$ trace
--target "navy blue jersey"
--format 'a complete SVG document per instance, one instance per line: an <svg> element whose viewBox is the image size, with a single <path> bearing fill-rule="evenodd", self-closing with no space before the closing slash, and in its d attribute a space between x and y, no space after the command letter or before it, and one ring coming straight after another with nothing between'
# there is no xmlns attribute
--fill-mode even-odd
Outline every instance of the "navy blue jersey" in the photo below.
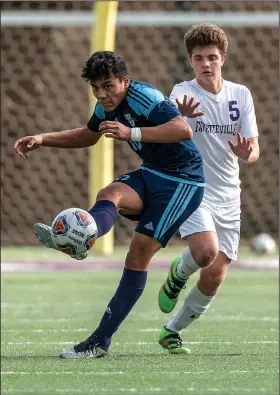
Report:
<svg viewBox="0 0 280 395"><path fill-rule="evenodd" d="M149 127L161 125L166 123L180 114L176 106L163 93L153 86L145 82L137 81L131 81L125 98L115 110L111 112L105 112L101 103L97 103L93 114L88 122L87 127L94 132L99 132L99 125L103 120L117 121L128 127ZM155 172L161 172L173 177L187 180L196 183L204 183L202 158L196 144L191 140L186 140L175 143L153 143L128 141L129 145L138 155L143 161L142 167L149 169Z"/></svg>

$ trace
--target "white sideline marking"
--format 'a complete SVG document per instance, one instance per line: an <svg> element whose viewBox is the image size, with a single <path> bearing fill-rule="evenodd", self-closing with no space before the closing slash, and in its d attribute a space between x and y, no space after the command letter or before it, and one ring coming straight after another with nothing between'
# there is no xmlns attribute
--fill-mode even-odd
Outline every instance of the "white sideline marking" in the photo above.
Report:
<svg viewBox="0 0 280 395"><path fill-rule="evenodd" d="M205 316L204 315L203 320L212 321L218 321L216 322L223 321L260 321L269 322L267 321L273 322L277 322L279 321L279 317L275 316L276 317L270 316L257 317L255 316L240 317L236 316L222 316L214 315L212 316ZM146 328L144 329L139 329L139 331L144 332L152 332L160 330L157 328Z"/></svg>
<svg viewBox="0 0 280 395"><path fill-rule="evenodd" d="M277 322L280 320L276 315L275 317L271 316L265 316L261 317L251 316L244 317L232 316L218 316L212 315L214 316L204 316L202 320L219 322L220 321L224 322L225 321L256 321L273 322ZM77 317L69 318L61 318L57 319L51 318L17 318L17 322L25 323L36 322L48 322L52 323L61 322L70 322L81 321L81 318ZM151 332L161 330L161 328L147 328L143 329L139 329L140 332ZM1 322L6 322L10 320L10 319L3 317ZM150 319L150 317L146 315L147 316L143 316L143 319ZM17 313L17 309L13 307L13 313ZM159 317L155 320L160 319Z"/></svg>
<svg viewBox="0 0 280 395"><path fill-rule="evenodd" d="M26 372L15 372L9 371L11 372L1 372L1 375L9 374L22 375L31 375L29 374L43 375L56 374L54 375L67 374L71 374L76 375L74 374L91 375L123 375L128 373L126 372L108 372L110 371L105 372L87 371L65 371L59 372L55 371L47 371L49 372L44 371Z"/></svg>
<svg viewBox="0 0 280 395"><path fill-rule="evenodd" d="M121 392L136 392L136 388L113 388L115 389L98 388L98 390L93 389L86 389L86 393L99 394L103 392L107 394L110 393L115 394ZM251 393L255 395L259 393L263 393L267 394L269 389L265 388L238 388L232 387L228 390L238 393L236 394L238 395L246 393ZM209 388L205 389L188 387L189 388L184 388L184 391L191 392L196 391L196 394L200 394L212 392L216 393L220 392L224 395L224 389L214 388ZM34 393L38 394L38 390L32 389L16 389L10 388L5 390L5 393ZM80 393L84 394L84 390L71 388L65 388L63 389L53 389L57 393L66 393L75 394ZM166 395L166 389L156 388L142 388L141 390L137 389L137 395L149 392L159 392L163 391ZM44 393L49 394L49 390L45 389L40 389L40 393ZM272 392L268 392L271 394L273 394ZM275 391L274 395L277 393Z"/></svg>
<svg viewBox="0 0 280 395"><path fill-rule="evenodd" d="M112 372L106 371L108 372L85 371L63 371L59 372L55 371L46 371L24 372L20 372L8 371L6 372L1 372L1 375L9 374L18 375L47 375L52 374L56 375L65 374L69 374L92 375L124 375L128 374L131 375L133 374L138 375L138 372L133 373L131 372ZM158 375L161 374L165 375L170 374L195 374L202 375L210 373L214 373L213 369L208 371L182 371L184 372L176 371L163 371L157 372ZM244 371L229 371L228 373L234 374L238 374L242 373L243 374L247 373L260 374L260 373L275 374L275 371L267 371L263 370L257 371L251 370L251 371L248 370Z"/></svg>
<svg viewBox="0 0 280 395"><path fill-rule="evenodd" d="M71 318L63 318L57 319L49 318L45 318L41 317L43 318L36 318L32 319L24 318L17 318L17 322L25 323L36 322L34 321L47 322L53 323L60 322L69 322L78 321L81 319L75 317L70 319ZM11 320L7 318L2 318L1 321L4 322Z"/></svg>
<svg viewBox="0 0 280 395"><path fill-rule="evenodd" d="M67 329L61 328L63 329L33 329L29 330L25 329L14 329L10 328L12 329L2 329L2 332L15 333L26 333L24 332L33 333L45 334L54 333L64 333L87 332L91 333L92 332L92 328L83 328ZM142 332L157 332L159 333L161 329L159 327L158 329L154 328L150 328L146 329L141 329L137 331ZM272 332L275 332L279 329L275 328L266 328L268 329Z"/></svg>
<svg viewBox="0 0 280 395"><path fill-rule="evenodd" d="M239 344L278 344L278 341L269 341L263 340L265 341L189 341L181 342L184 344ZM33 344L48 345L71 345L75 343L73 342L61 342L57 341L49 342L34 342L36 341L15 342L11 341L5 342L2 341L2 344L15 345L29 345ZM156 341L154 342L115 342L114 345L153 345L158 344Z"/></svg>
<svg viewBox="0 0 280 395"><path fill-rule="evenodd" d="M73 342L33 342L28 341L24 342L6 342L6 344L11 345L26 345L37 344L44 345L42 344L49 345L57 345L55 344L62 345L72 345L75 343ZM5 344L5 342L2 342L2 344Z"/></svg>
<svg viewBox="0 0 280 395"><path fill-rule="evenodd" d="M2 327L2 332L17 333L23 332L24 334L27 330L30 333L38 333L42 334L57 333L88 332L92 332L92 328L83 328L67 329L61 328L63 329L51 329L53 328L46 329L42 329L40 328L28 330L26 329L11 329L13 328L7 329L3 329ZM147 328L145 329L139 329L138 332L160 332L161 328ZM274 332L278 331L278 328L266 328L268 329L272 332Z"/></svg>
<svg viewBox="0 0 280 395"><path fill-rule="evenodd" d="M208 320L227 321L277 321L278 323L279 319L279 318L275 316L276 317L270 316L265 316L261 317L253 316L246 316L242 317L236 316L228 316L214 315L212 316L205 316L204 319Z"/></svg>
<svg viewBox="0 0 280 395"><path fill-rule="evenodd" d="M241 388L231 387L230 390L233 391L239 391L239 394L246 392L251 392L254 394L258 392L268 392L267 388L259 388L255 389L247 388ZM136 390L135 388L116 388L112 389L100 388L97 390L100 392L107 392L105 393L111 392L115 393L116 391L120 392L124 392L128 391L132 392ZM67 392L75 393L79 393L85 390L78 388L77 389L71 388L65 388L63 389L55 389L56 392L69 393ZM29 389L16 389L10 388L4 391L7 392L28 392L28 393L36 391L36 395L38 390L33 389L27 390ZM142 388L139 392L139 388L137 393L147 392L154 391L166 391L165 389L157 388ZM221 390L224 394L224 389L214 388L208 388L206 389L197 389L201 393L211 391L211 392L215 391L220 392ZM187 387L189 388L184 388L184 391L195 391L196 389L192 387ZM45 392L49 394L49 389L40 389L40 394ZM87 392L93 393L97 393L95 389L91 390L87 388Z"/></svg>
<svg viewBox="0 0 280 395"><path fill-rule="evenodd" d="M47 333L45 334L54 333L59 333L64 332L62 333L81 332L92 332L92 329L83 328L80 328L76 329L36 329L28 330L29 333ZM13 332L15 333L24 332L28 331L25 329L3 329L2 332Z"/></svg>
<svg viewBox="0 0 280 395"><path fill-rule="evenodd" d="M52 307L52 304L50 303L43 303L39 301L35 301L34 303L26 303L8 302L7 303L5 302L1 303L1 308L3 309L7 309L11 308L16 309L14 308L21 309L29 309L29 308L33 309L35 305L40 305L40 307Z"/></svg>
<svg viewBox="0 0 280 395"><path fill-rule="evenodd" d="M136 392L137 390L137 395L142 393L145 392L156 392L165 391L164 389L160 388L143 388L139 393L139 389L133 388L119 388L113 389L99 388L98 390L94 389L93 390L87 389L86 392L89 393L99 394L100 392L111 393L111 392L115 394L117 390L117 392ZM62 393L72 393L70 394L83 393L84 395L84 390L79 388L80 389L65 388L63 389L55 389L54 388L55 392ZM22 393L26 392L28 393L32 392L32 393L36 391L36 395L37 394L37 390L31 389L32 390L22 389L13 389L11 388L4 391L13 393L17 392ZM40 393L45 393L49 394L49 390L40 389ZM192 388L188 389L188 388L185 390L193 390Z"/></svg>
<svg viewBox="0 0 280 395"><path fill-rule="evenodd" d="M18 310L25 309L32 309L33 312L35 306L40 307L40 312L42 308L52 308L54 304L50 303L46 303L42 302L39 300L36 301L33 302L35 303L28 303L6 302L1 303L1 308L4 309L11 309L15 310L20 309ZM84 304L81 302L79 303L72 303L71 306L75 306L75 307L79 308ZM70 305L65 302L64 304L61 300L60 303L61 305L65 304L65 306L68 305Z"/></svg>

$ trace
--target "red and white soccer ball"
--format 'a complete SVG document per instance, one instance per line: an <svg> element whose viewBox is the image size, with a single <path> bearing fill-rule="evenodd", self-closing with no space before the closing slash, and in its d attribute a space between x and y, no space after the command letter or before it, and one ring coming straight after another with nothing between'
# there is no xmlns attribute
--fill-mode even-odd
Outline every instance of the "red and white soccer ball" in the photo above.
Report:
<svg viewBox="0 0 280 395"><path fill-rule="evenodd" d="M52 232L52 239L54 243L60 251L71 256L77 256L91 249L93 246L97 237L97 226L93 217L85 210L78 208L69 208L57 214L51 226Z"/></svg>
<svg viewBox="0 0 280 395"><path fill-rule="evenodd" d="M276 251L276 243L274 239L268 234L264 233L262 233L253 237L250 241L250 246L252 250L256 253L261 254L270 254Z"/></svg>

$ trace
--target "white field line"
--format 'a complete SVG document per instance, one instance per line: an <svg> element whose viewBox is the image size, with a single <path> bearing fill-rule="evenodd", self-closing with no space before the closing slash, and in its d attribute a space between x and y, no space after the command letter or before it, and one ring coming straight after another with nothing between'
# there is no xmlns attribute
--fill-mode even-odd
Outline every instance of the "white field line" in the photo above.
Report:
<svg viewBox="0 0 280 395"><path fill-rule="evenodd" d="M34 307L36 307L41 310L44 308L49 308L53 309L53 303L43 302L40 301L40 300L36 300L32 303L25 303L9 302L5 303L5 302L1 303L1 309L5 309L10 310L8 309L19 310L29 310L33 312L34 311ZM71 306L73 307L80 308L81 306L85 307L86 306L82 303L84 302L80 302L74 303L76 302L71 302ZM69 306L69 303L61 301L59 301L59 303L62 307L62 305Z"/></svg>
<svg viewBox="0 0 280 395"><path fill-rule="evenodd" d="M249 321L255 321L274 322L278 322L280 317L274 316L262 316L264 317L250 316L245 317L239 316L224 316L214 315L212 316L205 316L201 319L208 321L222 322L227 321L240 321L244 322ZM17 318L17 322L25 323L39 321L55 323L56 322L71 322L76 321L81 319L79 318L57 318L59 319L51 318L40 318ZM157 328L148 328L146 329L140 329L140 331L157 331ZM10 320L2 314L2 322ZM16 309L13 309L13 313L16 314ZM146 319L151 319L147 314ZM146 317L141 317L144 319Z"/></svg>
<svg viewBox="0 0 280 395"><path fill-rule="evenodd" d="M1 309L32 309L33 311L35 305L41 308L44 307L54 308L52 303L48 303L40 302L40 300L38 300L31 303L26 303L8 302L4 303L6 302L1 303ZM75 304L73 305L79 306L79 304Z"/></svg>
<svg viewBox="0 0 280 395"><path fill-rule="evenodd" d="M87 389L85 393L99 394L103 392L107 394L110 393L114 394L123 393L135 393L138 395L148 393L150 392L155 393L162 393L164 394L171 393L166 391L166 388L141 388L141 390L134 388L115 388L113 389L100 388L96 389ZM229 390L232 392L236 392L238 395L246 393L251 393L255 395L259 393L274 395L278 395L278 392L272 392L265 388L249 388L231 387ZM186 395L184 393L189 392L196 394L200 394L212 392L216 393L220 392L224 395L224 389L214 388L209 388L205 389L189 387L188 388L184 388L183 392L179 392L178 394ZM78 394L80 393L84 395L84 389L76 388L68 388L60 389L52 389L57 393L61 393ZM22 389L11 388L4 390L3 395L6 393L33 393L38 394L38 390L32 389ZM49 390L41 388L40 390L40 394L44 393L49 394Z"/></svg>
<svg viewBox="0 0 280 395"><path fill-rule="evenodd" d="M161 393L162 391L166 394L167 393L165 389L157 388L142 388L139 392L139 389L133 388L119 388L113 389L100 388L96 389L87 389L86 392L87 394L90 393L99 395L102 392L106 394L111 393L115 394L124 393L135 393L138 395L151 392L152 394L157 393ZM70 389L64 388L66 389L53 389L56 393L79 394L77 393L85 395L85 390L83 389ZM38 390L32 390L34 389L29 390L13 389L10 388L4 391L3 394L4 395L4 393L34 393L38 394ZM44 390L41 387L40 391L40 395L42 393L50 394L49 390ZM185 389L188 391L193 391L192 387L191 389Z"/></svg>
<svg viewBox="0 0 280 395"><path fill-rule="evenodd" d="M182 343L185 344L194 344L192 345L199 344L278 344L278 341L270 340L269 341L265 340L264 341L260 340L261 341L187 341ZM74 343L72 342L63 342L57 341L47 342L25 341L6 341L8 342L2 341L2 345L24 345L22 346L34 344L35 345L71 345ZM159 344L155 341L156 342L115 342L114 345L138 345L142 346L151 345L155 345Z"/></svg>
<svg viewBox="0 0 280 395"><path fill-rule="evenodd" d="M67 329L63 328L59 329L51 329L53 328L47 329L15 329L12 328L8 329L2 329L2 333L6 332L7 333L24 333L28 332L29 333L40 334L61 333L74 333L79 332L77 333L88 332L92 332L92 328L85 328ZM146 329L139 329L138 332L160 332L162 328L148 328ZM272 332L274 332L278 331L278 328L265 328L268 330Z"/></svg>
<svg viewBox="0 0 280 395"><path fill-rule="evenodd" d="M105 392L106 394L111 393L117 394L122 392L127 393L136 393L136 389L132 388L131 389L121 388L114 389L113 391L108 389L109 390L102 388L104 389L92 390L86 389L86 393L94 394L98 394L98 395L102 392ZM53 389L54 392L51 394L57 393L76 394L85 393L84 390L78 389L69 389L65 388L67 389ZM13 394L16 393L26 393L31 394L29 393L34 393L38 394L37 390L30 389L32 390L16 389L11 388L9 389L4 390L3 395L9 393ZM156 392L160 393L162 389L150 389L143 389L139 392L138 388L137 390L137 395L138 395L149 392L155 393ZM41 394L45 393L49 395L51 393L47 390L44 390L40 389L40 394ZM188 391L188 389L185 390Z"/></svg>
<svg viewBox="0 0 280 395"><path fill-rule="evenodd" d="M121 375L128 374L128 372L108 372L110 371L105 372L87 371L65 371L61 372L55 371L45 371L25 372L17 372L9 371L7 372L1 372L1 375L9 374L10 375L14 374L17 375L28 375L32 374L41 375L47 375L52 374L56 375L67 374L71 374L76 375L74 374L91 375Z"/></svg>
<svg viewBox="0 0 280 395"><path fill-rule="evenodd" d="M92 329L85 328L71 329L67 329L61 328L63 329L31 329L33 330L27 329L29 330L23 329L2 329L2 332L15 333L19 333L28 331L30 333L46 334L55 333L63 333L82 332L92 332Z"/></svg>
<svg viewBox="0 0 280 395"><path fill-rule="evenodd" d="M249 316L245 317L239 316L226 316L214 315L210 316L211 315L202 317L203 320L210 321L260 321L269 322L267 321L275 322L279 322L279 317L275 316L265 316L261 317L255 316ZM145 329L140 329L140 331L147 331L145 332L152 331L150 332L155 331L159 329L153 328L147 328Z"/></svg>
<svg viewBox="0 0 280 395"><path fill-rule="evenodd" d="M54 323L67 322L77 321L81 320L78 318L72 317L74 318L61 318L57 319L49 318L45 318L41 317L43 318L36 318L32 319L26 318L16 318L17 322L23 323L38 322L36 321L45 322ZM3 317L2 317L1 321L3 322L11 320L10 319Z"/></svg>
<svg viewBox="0 0 280 395"><path fill-rule="evenodd" d="M142 388L140 392L139 393L139 389L133 388L119 388L112 390L113 389L108 390L105 388L101 389L103 390L97 389L99 390L88 391L91 393L96 393L105 392L106 394L109 392L113 392L114 394L119 393L136 393L137 395L149 392L156 393L158 393L164 391L165 395L166 394L166 390L165 389L157 388ZM68 392L76 394L75 389L73 393L71 390L71 388ZM62 390L55 390L58 392L64 392L63 388ZM81 392L85 390L83 390L78 391Z"/></svg>
<svg viewBox="0 0 280 395"><path fill-rule="evenodd" d="M113 389L100 388L96 389L86 389L86 393L98 394L98 395L102 392L107 393L105 394L112 393L115 395L117 393L135 393L138 395L140 394L152 392L153 394L162 392L166 394L166 389L156 388L142 388L139 392L139 389L133 388L119 388ZM68 388L62 389L58 389L58 388L52 390L56 392L57 393L63 393L76 394L80 393L85 394L85 390L83 389L66 389ZM5 393L34 393L38 394L37 390L28 390L14 389L10 388L6 390L5 389ZM41 387L40 391L40 395L42 393L50 394L49 390L43 390ZM192 387L191 389L185 389L188 391L193 391Z"/></svg>
<svg viewBox="0 0 280 395"><path fill-rule="evenodd" d="M121 372L114 372L106 371L108 372L85 371L78 371L73 371L37 371L27 372L5 371L1 372L1 375L48 375L52 374L56 375L71 374L76 375L74 374L85 375L132 375L134 374L138 376L139 372L130 372L132 371L125 372L119 371ZM193 374L202 375L216 372L218 371L210 370L208 371L164 371L156 372L157 375L186 374ZM251 374L249 373L258 374L275 374L275 371L269 370L261 370L257 371L253 370L240 371L237 370L226 372L231 374Z"/></svg>

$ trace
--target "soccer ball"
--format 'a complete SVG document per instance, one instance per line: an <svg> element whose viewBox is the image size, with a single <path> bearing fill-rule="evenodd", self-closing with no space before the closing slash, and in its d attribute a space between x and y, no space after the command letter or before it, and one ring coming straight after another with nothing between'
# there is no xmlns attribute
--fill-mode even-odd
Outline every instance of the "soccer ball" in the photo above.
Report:
<svg viewBox="0 0 280 395"><path fill-rule="evenodd" d="M268 234L264 233L261 233L252 238L250 242L250 246L253 251L259 254L268 254L273 253L276 249L276 243L274 239Z"/></svg>
<svg viewBox="0 0 280 395"><path fill-rule="evenodd" d="M96 223L93 217L85 210L78 208L69 208L59 213L52 222L51 229L51 236L54 243L60 251L74 257L78 256L91 249L94 244L97 237L97 232L98 232Z"/></svg>

